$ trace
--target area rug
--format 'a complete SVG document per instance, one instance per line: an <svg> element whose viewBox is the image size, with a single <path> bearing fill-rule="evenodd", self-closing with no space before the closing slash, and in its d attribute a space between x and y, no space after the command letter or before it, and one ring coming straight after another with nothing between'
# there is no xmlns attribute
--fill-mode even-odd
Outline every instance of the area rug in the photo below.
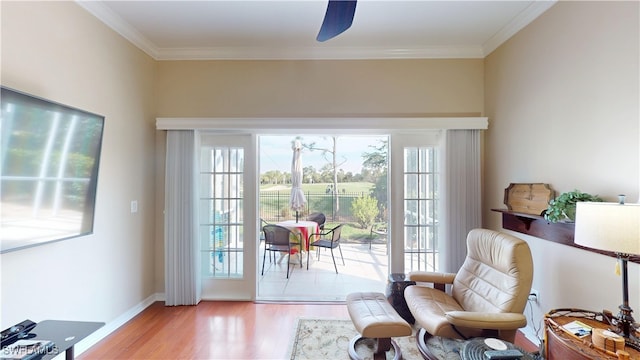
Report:
<svg viewBox="0 0 640 360"><path fill-rule="evenodd" d="M297 320L296 332L290 346L290 360L345 359L349 359L348 348L350 340L358 333L350 320L334 319L308 319L302 318ZM405 360L418 360L422 359L415 342L415 331L411 336L393 338L399 346ZM356 350L363 359L373 359L373 341L363 341L359 342ZM392 350L387 353L387 358L392 359L394 354Z"/></svg>

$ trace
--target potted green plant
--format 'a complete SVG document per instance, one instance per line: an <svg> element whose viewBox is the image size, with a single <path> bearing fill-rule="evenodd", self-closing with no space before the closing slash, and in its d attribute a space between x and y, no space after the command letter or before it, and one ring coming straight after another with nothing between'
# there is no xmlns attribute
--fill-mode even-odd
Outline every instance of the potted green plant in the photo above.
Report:
<svg viewBox="0 0 640 360"><path fill-rule="evenodd" d="M604 201L600 197L579 191L580 190L573 190L575 191L566 192L549 202L549 205L544 214L545 219L552 222L568 221L573 222L575 221L576 203L581 201L600 202Z"/></svg>

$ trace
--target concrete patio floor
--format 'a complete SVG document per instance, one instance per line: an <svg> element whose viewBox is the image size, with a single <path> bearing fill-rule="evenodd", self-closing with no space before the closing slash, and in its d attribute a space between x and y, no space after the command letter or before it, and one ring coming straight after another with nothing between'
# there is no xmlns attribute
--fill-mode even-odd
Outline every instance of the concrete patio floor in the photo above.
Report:
<svg viewBox="0 0 640 360"><path fill-rule="evenodd" d="M286 278L287 265L286 258L280 263L270 261L267 255L263 277L258 272L258 280L257 301L300 301L321 302L344 301L347 294L354 292L376 291L384 293L387 285L388 271L388 261L386 245L373 243L370 251L368 243L351 243L343 242L341 246L345 265L342 264L339 249L334 250L338 270L336 274L329 249L320 249L320 259L316 260L316 250L311 250L310 257L309 269L306 268L306 254L303 255L303 268L297 263L291 265L289 279ZM262 266L262 251L260 255L259 272Z"/></svg>

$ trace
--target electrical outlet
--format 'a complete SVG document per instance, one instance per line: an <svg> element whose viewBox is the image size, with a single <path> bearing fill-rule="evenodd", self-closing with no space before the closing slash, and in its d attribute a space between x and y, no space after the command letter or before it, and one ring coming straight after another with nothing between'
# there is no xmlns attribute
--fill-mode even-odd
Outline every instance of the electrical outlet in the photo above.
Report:
<svg viewBox="0 0 640 360"><path fill-rule="evenodd" d="M528 297L528 300L534 302L538 302L539 300L539 294L538 290L532 288Z"/></svg>

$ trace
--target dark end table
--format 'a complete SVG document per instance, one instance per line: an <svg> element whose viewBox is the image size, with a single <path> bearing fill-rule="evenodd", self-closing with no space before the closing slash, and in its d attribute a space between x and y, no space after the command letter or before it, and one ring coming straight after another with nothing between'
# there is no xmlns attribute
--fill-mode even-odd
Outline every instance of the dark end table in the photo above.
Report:
<svg viewBox="0 0 640 360"><path fill-rule="evenodd" d="M387 300L403 319L411 324L415 324L415 320L408 307L404 295L404 291L406 287L417 284L416 282L407 280L405 273L393 273L389 275L386 293Z"/></svg>
<svg viewBox="0 0 640 360"><path fill-rule="evenodd" d="M38 323L36 327L30 332L30 339L43 340L49 340L55 343L53 350L42 357L43 360L52 359L64 351L66 360L74 359L74 345L106 324L102 322L88 322L72 321L46 320Z"/></svg>

